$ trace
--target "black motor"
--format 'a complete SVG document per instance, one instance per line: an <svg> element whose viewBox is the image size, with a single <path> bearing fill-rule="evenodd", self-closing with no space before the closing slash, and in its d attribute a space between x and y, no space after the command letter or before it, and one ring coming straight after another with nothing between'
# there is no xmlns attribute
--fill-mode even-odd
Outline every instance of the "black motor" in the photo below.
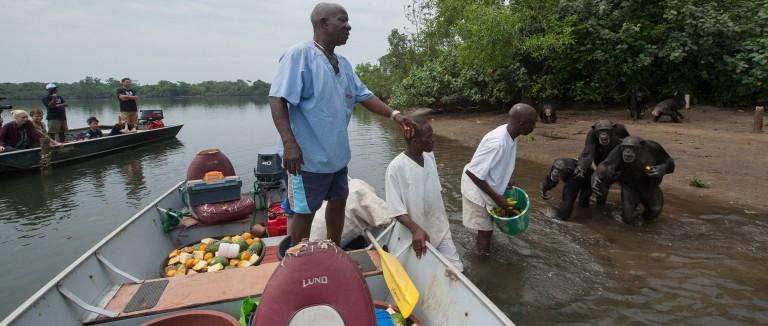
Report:
<svg viewBox="0 0 768 326"><path fill-rule="evenodd" d="M282 181L283 176L282 161L280 156L277 154L258 154L257 165L254 171L255 176L260 183L265 184L271 184Z"/></svg>
<svg viewBox="0 0 768 326"><path fill-rule="evenodd" d="M10 110L12 109L12 105L0 105L0 112L4 110ZM0 101L5 100L8 98L0 96Z"/></svg>

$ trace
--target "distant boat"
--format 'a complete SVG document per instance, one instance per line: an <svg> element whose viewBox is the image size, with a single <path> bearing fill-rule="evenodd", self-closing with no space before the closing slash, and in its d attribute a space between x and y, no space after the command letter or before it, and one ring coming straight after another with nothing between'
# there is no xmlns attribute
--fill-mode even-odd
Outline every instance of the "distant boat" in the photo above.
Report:
<svg viewBox="0 0 768 326"><path fill-rule="evenodd" d="M67 142L62 147L51 149L51 164L55 165L82 159L93 156L111 153L119 150L159 141L175 137L183 126L183 124L148 130L144 130L134 133L112 136L106 136L96 139ZM6 173L40 168L41 156L41 148L29 149L0 153L0 173ZM71 129L67 134L68 138L75 138L79 134L83 132L88 128ZM108 134L111 129L101 127L104 134Z"/></svg>

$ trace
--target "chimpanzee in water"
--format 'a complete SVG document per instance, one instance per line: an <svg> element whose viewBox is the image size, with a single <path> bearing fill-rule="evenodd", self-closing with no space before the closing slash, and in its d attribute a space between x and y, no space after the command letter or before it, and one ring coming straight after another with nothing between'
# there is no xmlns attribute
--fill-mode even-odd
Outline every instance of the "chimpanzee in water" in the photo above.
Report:
<svg viewBox="0 0 768 326"><path fill-rule="evenodd" d="M685 100L678 98L669 98L671 99L666 99L658 103L654 108L651 113L654 116L653 121L658 122L662 115L669 115L674 123L680 123L680 120L685 118L679 111L684 108L685 104Z"/></svg>
<svg viewBox="0 0 768 326"><path fill-rule="evenodd" d="M593 161L596 167L605 159L614 148L620 144L621 140L629 135L629 133L623 124L617 123L607 120L599 120L593 124L592 129L588 132L585 142L585 146L580 156L575 175L580 178L584 179L588 170L590 171ZM607 191L602 195L597 195L597 201L598 205L604 205L607 197Z"/></svg>
<svg viewBox="0 0 768 326"><path fill-rule="evenodd" d="M539 116L542 122L546 124L551 123L556 123L557 119L556 110L556 105L555 101L549 100L545 100L538 103L538 110Z"/></svg>
<svg viewBox="0 0 768 326"><path fill-rule="evenodd" d="M664 175L673 173L675 168L674 160L670 157L661 145L654 141L643 139L639 137L626 137L621 142L598 167L592 177L592 190L599 195L607 193L607 185L612 181L620 181L622 185L622 190L621 194L623 210L623 222L632 225L639 225L643 220L647 221L657 218L663 209L663 194L659 186ZM637 216L636 211L639 204L643 204L642 220Z"/></svg>
<svg viewBox="0 0 768 326"><path fill-rule="evenodd" d="M573 175L578 165L578 160L570 158L560 158L555 160L550 171L544 178L540 185L540 194L544 200L548 200L552 196L547 192L556 187L559 181L565 182L562 192L562 198L560 206L556 217L562 220L570 219L573 208L574 202L578 197L580 207L589 207L589 202L592 191L589 181L593 172L591 167L586 171L583 178L578 178Z"/></svg>
<svg viewBox="0 0 768 326"><path fill-rule="evenodd" d="M640 90L634 90L630 95L630 99L629 108L631 117L635 120L641 119L642 112L646 109L645 96L644 92Z"/></svg>

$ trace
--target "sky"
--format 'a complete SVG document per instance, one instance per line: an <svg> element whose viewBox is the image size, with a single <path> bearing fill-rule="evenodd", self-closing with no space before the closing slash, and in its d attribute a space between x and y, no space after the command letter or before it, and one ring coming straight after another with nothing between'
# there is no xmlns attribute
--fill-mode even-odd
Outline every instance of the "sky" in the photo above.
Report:
<svg viewBox="0 0 768 326"><path fill-rule="evenodd" d="M278 1L244 0L137 0L125 1L103 0L64 0L52 1L30 0L0 0L0 82L38 81L73 82L89 76L105 79L127 77L144 84L162 80L196 82L207 80L258 80L271 81L279 58L283 52L296 43L311 40L312 32L309 15L317 1L291 0ZM402 29L409 25L404 15L404 6L409 0L352 0L339 1L347 10L352 28L349 42L335 51L349 59L352 64L375 61L386 53L388 35L393 28Z"/></svg>

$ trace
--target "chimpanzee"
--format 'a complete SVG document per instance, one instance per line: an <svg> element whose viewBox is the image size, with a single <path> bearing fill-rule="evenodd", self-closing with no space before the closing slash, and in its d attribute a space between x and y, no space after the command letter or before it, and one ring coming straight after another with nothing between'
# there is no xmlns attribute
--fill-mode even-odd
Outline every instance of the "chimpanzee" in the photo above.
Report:
<svg viewBox="0 0 768 326"><path fill-rule="evenodd" d="M618 180L622 183L623 222L632 225L637 225L642 222L635 213L639 204L643 205L644 209L642 215L643 220L652 220L659 216L663 207L663 194L659 186L664 175L673 173L675 168L674 160L670 157L661 145L654 141L643 139L639 137L626 137L621 142L598 167L592 178L592 189L598 195L607 193L607 183Z"/></svg>
<svg viewBox="0 0 768 326"><path fill-rule="evenodd" d="M542 122L547 124L550 123L556 123L557 119L555 102L551 100L546 100L539 102L538 106L539 116Z"/></svg>
<svg viewBox="0 0 768 326"><path fill-rule="evenodd" d="M575 172L576 176L584 179L586 172L591 168L593 161L597 167L621 141L625 137L629 136L629 133L622 123L614 123L608 120L597 120L593 125L586 137L585 146L580 156L578 166ZM607 192L602 195L597 195L597 201L598 205L604 205L606 201Z"/></svg>
<svg viewBox="0 0 768 326"><path fill-rule="evenodd" d="M641 119L642 112L646 109L645 98L645 94L640 90L634 90L630 95L630 99L629 108L631 117L635 120Z"/></svg>
<svg viewBox="0 0 768 326"><path fill-rule="evenodd" d="M548 191L556 187L559 181L563 181L564 185L562 193L562 200L556 217L562 220L568 220L571 216L574 202L578 196L580 207L588 207L592 190L589 183L593 171L590 166L585 173L584 178L578 178L573 175L578 165L578 160L570 158L560 158L555 160L550 171L544 178L540 185L540 193L543 199L547 200L551 198Z"/></svg>
<svg viewBox="0 0 768 326"><path fill-rule="evenodd" d="M671 99L666 99L658 103L654 108L651 113L654 117L654 122L658 122L662 115L669 115L675 123L681 123L680 119L684 119L683 115L678 111L683 109L685 105L685 101L680 98L669 98Z"/></svg>

